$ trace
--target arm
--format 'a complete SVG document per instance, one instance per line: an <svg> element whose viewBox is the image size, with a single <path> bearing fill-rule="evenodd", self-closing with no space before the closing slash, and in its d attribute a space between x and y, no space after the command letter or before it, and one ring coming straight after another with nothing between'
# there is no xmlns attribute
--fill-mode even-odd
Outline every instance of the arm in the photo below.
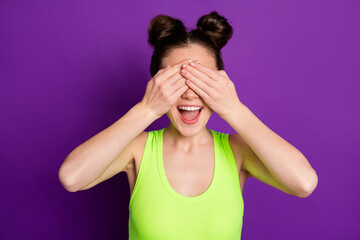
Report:
<svg viewBox="0 0 360 240"><path fill-rule="evenodd" d="M189 87L185 84L185 80L180 73L180 66L189 59L186 59L176 64L159 70L156 75L151 78L147 85L145 93L142 101L129 110L126 114L113 124L101 132L97 134L76 148L67 156L59 170L58 175L61 183L67 190L72 192L87 189L112 176L124 169L133 157L132 150L136 136L142 140L146 134L141 134L152 122L159 118L171 108Z"/></svg>
<svg viewBox="0 0 360 240"><path fill-rule="evenodd" d="M244 167L252 176L277 188L293 195L301 197L308 197L317 186L318 178L316 173L302 153L275 133L260 121L239 99L234 84L230 79L224 70L215 70L207 67L197 62L192 62L186 67L187 71L183 73L188 80L186 82L206 103L211 109L219 114L224 120L228 122L245 141L244 162Z"/></svg>
<svg viewBox="0 0 360 240"><path fill-rule="evenodd" d="M125 149L135 137L142 133L150 124L158 118L152 111L150 111L140 102L132 108L122 117L110 126L77 147L67 156L60 168L58 173L60 181L67 190L72 192L85 189L86 186L92 183L101 176L101 175L113 162L117 157L120 154L121 159L117 161L118 172L122 171L133 157L129 148Z"/></svg>
<svg viewBox="0 0 360 240"><path fill-rule="evenodd" d="M229 123L244 140L245 144L244 159L243 166L245 170L249 172L251 176L256 178L287 193L300 197L306 197L310 195L316 187L318 182L318 178L316 173L302 153L266 126L243 104L238 104L236 109L233 114L227 116L225 120Z"/></svg>

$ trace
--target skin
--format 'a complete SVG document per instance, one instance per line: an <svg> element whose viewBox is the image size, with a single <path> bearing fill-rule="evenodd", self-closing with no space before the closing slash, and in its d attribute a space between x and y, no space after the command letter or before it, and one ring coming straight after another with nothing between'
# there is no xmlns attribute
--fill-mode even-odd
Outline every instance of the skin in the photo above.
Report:
<svg viewBox="0 0 360 240"><path fill-rule="evenodd" d="M194 90L189 87L185 92L166 114L171 122L164 132L164 142L166 138L178 149L188 152L192 149L196 148L210 142L212 138L211 133L206 127L206 125L213 111ZM217 70L215 60L211 54L203 47L195 44L193 44L187 47L178 48L171 51L162 61L162 66L165 67L174 65L188 58L199 60L201 64L213 70ZM180 105L198 105L203 106L202 112L199 121L195 124L190 125L183 123L179 115L177 107Z"/></svg>
<svg viewBox="0 0 360 240"><path fill-rule="evenodd" d="M208 131L205 126L211 114L211 110L216 112L238 133L229 135L229 140L235 155L239 154L242 159L240 166L241 172L246 172L247 176L251 176L286 193L303 198L307 197L313 192L316 187L318 182L318 178L316 173L306 158L301 152L288 142L269 128L259 119L239 100L234 84L224 70L216 70L214 60L208 52L203 47L196 45L192 45L187 48L176 49L165 59L164 64L171 64L189 56L200 60L200 64L190 65L181 68L187 72L181 71L181 74L187 79L185 83L190 88L183 94L178 103L183 103L186 99L195 103L201 99L207 111L198 126L184 126L180 124L175 112L177 104L171 109L168 115L172 123L167 129L174 142L181 148L181 144L185 144L185 148L189 148L193 145L199 144L201 140L206 138L205 133Z"/></svg>
<svg viewBox="0 0 360 240"><path fill-rule="evenodd" d="M166 114L171 122L164 131L163 156L164 166L167 178L170 184L175 191L184 196L196 196L207 190L213 178L214 164L214 153L212 133L205 127L213 111L193 89L188 86L188 88ZM215 60L209 52L201 46L193 44L187 47L178 48L171 51L162 61L162 67L172 66L188 58L201 61L202 65L217 71ZM198 105L203 107L200 117L197 123L191 125L184 123L181 119L177 107L180 105Z"/></svg>
<svg viewBox="0 0 360 240"><path fill-rule="evenodd" d="M167 177L170 183L177 192L186 196L195 196L206 190L213 175L213 148L211 132L205 127L213 111L217 112L237 133L229 135L229 141L235 157L239 171L239 177L242 188L246 178L251 176L286 193L303 198L309 196L317 186L318 180L317 174L305 157L300 151L270 129L259 119L239 100L233 83L224 70L216 70L215 60L209 52L201 46L193 44L186 47L174 49L162 60L162 69L149 81L144 98L115 123L82 144L72 151L65 160L59 171L59 178L64 187L70 191L77 191L90 188L124 170L129 174L129 182L132 188L139 170L142 152L147 138L147 133L143 130L161 116L166 113L171 122L164 132L164 165ZM183 104L204 106L199 120L196 124L190 125L184 124L180 118L177 107ZM188 65L188 58L198 59L200 63L194 66ZM184 62L187 68L181 66ZM180 71L185 69L187 73Z"/></svg>

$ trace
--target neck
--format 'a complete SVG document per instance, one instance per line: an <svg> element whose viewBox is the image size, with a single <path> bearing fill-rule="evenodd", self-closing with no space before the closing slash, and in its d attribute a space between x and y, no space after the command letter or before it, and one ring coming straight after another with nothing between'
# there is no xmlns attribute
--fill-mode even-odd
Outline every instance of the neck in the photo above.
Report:
<svg viewBox="0 0 360 240"><path fill-rule="evenodd" d="M164 130L164 139L166 138L168 142L169 143L176 148L179 149L189 152L190 150L195 149L208 143L214 140L212 138L212 133L205 127L204 127L195 135L189 136L185 136L177 129L170 123L168 127Z"/></svg>

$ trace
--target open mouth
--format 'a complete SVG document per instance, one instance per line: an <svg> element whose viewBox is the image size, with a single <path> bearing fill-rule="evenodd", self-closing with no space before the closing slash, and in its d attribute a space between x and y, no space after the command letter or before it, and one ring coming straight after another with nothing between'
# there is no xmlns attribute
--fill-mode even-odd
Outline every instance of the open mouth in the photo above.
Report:
<svg viewBox="0 0 360 240"><path fill-rule="evenodd" d="M203 107L197 106L180 106L176 109L178 109L181 119L184 123L189 124L193 124L197 122L199 118L202 111Z"/></svg>

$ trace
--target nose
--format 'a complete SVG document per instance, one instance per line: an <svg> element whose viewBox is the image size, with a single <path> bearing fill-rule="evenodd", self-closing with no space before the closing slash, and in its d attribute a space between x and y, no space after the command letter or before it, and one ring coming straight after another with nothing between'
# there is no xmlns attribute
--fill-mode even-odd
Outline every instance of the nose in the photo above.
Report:
<svg viewBox="0 0 360 240"><path fill-rule="evenodd" d="M199 98L199 96L195 91L190 88L189 88L183 93L182 98L190 100Z"/></svg>

